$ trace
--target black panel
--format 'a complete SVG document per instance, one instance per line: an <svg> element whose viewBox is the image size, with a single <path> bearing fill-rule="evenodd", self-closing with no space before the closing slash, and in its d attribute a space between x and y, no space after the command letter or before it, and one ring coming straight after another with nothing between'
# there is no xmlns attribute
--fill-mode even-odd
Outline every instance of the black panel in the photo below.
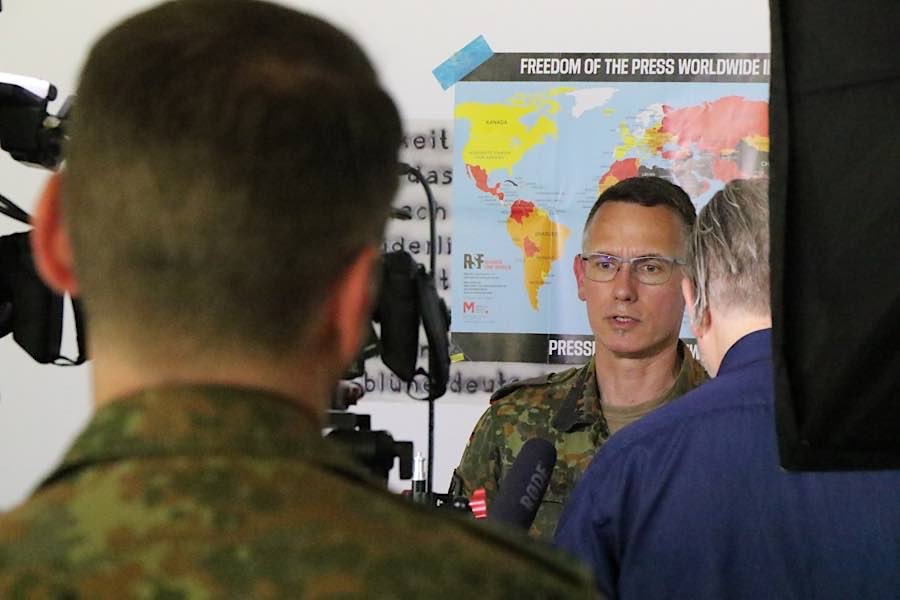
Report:
<svg viewBox="0 0 900 600"><path fill-rule="evenodd" d="M861 3L808 1L772 2L771 165L772 286L779 442L783 466L794 469L855 469L900 468L900 232L900 56L897 32L900 28L900 3L885 0Z"/></svg>

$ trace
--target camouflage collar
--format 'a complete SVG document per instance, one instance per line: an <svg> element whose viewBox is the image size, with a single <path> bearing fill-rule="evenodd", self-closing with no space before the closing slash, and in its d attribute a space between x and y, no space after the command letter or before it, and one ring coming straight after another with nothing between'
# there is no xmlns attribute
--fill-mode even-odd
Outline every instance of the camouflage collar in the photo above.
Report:
<svg viewBox="0 0 900 600"><path fill-rule="evenodd" d="M595 362L593 358L579 370L574 383L561 405L552 423L555 428L564 432L569 432L579 427L595 425L600 419L605 421L601 407L599 386L596 379ZM675 382L665 395L665 401L673 399L689 391L707 379L707 374L698 361L694 358L680 339L678 345L678 354L681 360L680 370Z"/></svg>
<svg viewBox="0 0 900 600"><path fill-rule="evenodd" d="M315 417L290 399L262 390L221 386L173 386L143 391L115 401L99 409L67 453L60 466L42 485L46 485L88 465L151 457L178 456L297 456L344 470L355 470L348 457L339 449L322 439L320 427Z"/></svg>
<svg viewBox="0 0 900 600"><path fill-rule="evenodd" d="M589 426L595 424L602 416L599 399L599 387L596 380L595 365L593 358L588 363L579 369L573 384L563 401L557 413L552 422L553 427L560 431L569 432L580 426Z"/></svg>

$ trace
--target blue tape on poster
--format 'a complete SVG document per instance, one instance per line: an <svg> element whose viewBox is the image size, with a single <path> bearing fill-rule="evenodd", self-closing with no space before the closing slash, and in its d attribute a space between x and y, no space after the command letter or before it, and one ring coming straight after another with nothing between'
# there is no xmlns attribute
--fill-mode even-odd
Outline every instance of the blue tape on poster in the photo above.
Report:
<svg viewBox="0 0 900 600"><path fill-rule="evenodd" d="M444 90L449 88L477 68L492 56L493 52L483 37L479 36L432 71L434 75Z"/></svg>

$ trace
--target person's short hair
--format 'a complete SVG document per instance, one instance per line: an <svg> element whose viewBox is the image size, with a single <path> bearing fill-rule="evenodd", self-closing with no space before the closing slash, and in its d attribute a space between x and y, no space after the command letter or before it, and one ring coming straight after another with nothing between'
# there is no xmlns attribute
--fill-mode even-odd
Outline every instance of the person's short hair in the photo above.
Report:
<svg viewBox="0 0 900 600"><path fill-rule="evenodd" d="M686 274L694 287L695 301L690 309L696 322L711 304L729 308L740 308L753 314L768 315L770 308L769 225L768 179L734 180L725 185L701 210L688 243Z"/></svg>
<svg viewBox="0 0 900 600"><path fill-rule="evenodd" d="M586 232L599 208L604 204L611 201L637 204L647 207L666 206L675 212L681 220L686 240L696 218L696 211L688 194L679 186L663 178L656 176L639 176L622 180L611 186L602 192L592 207L586 219L583 231Z"/></svg>
<svg viewBox="0 0 900 600"><path fill-rule="evenodd" d="M380 85L367 56L350 37L320 19L274 4L253 0L175 0L134 16L105 34L92 49L81 76L63 177L64 215L71 234L76 271L92 329L101 327L142 347L158 342L161 348L245 348L274 357L294 345L346 264L363 246L380 242L398 181L397 154L401 138L400 118L393 102Z"/></svg>

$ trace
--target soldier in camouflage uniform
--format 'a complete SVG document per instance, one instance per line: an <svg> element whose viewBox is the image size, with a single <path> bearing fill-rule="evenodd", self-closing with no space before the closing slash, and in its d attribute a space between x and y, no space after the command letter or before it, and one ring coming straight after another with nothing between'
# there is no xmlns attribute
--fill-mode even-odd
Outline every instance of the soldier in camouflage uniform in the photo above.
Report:
<svg viewBox="0 0 900 600"><path fill-rule="evenodd" d="M357 353L371 309L379 242L397 183L396 165L401 129L397 112L358 45L328 24L283 7L249 0L182 0L134 16L105 35L92 50L81 79L65 171L50 178L34 218L33 251L41 275L55 289L81 294L88 316L96 414L55 471L24 504L0 518L0 598L420 598L592 597L590 579L554 555L472 522L441 517L397 498L373 483L321 435L325 409L340 374Z"/></svg>
<svg viewBox="0 0 900 600"><path fill-rule="evenodd" d="M526 440L535 437L545 438L556 445L557 461L548 488L529 533L550 542L566 499L597 450L615 431L703 382L708 375L678 338L684 307L680 289L681 269L687 235L695 219L695 210L687 194L679 187L659 177L641 177L624 180L602 192L587 218L583 236L583 252L573 262L581 301L585 301L595 340L595 356L586 366L512 384L497 391L491 398L491 404L476 425L451 483L451 492L468 496L480 487L487 491L488 511L506 474Z"/></svg>
<svg viewBox="0 0 900 600"><path fill-rule="evenodd" d="M389 598L508 597L541 598L591 597L590 584L578 585L583 574L548 554L467 520L449 521L375 486L341 450L322 439L317 417L297 408L293 399L258 390L208 386L176 386L140 392L114 401L100 411L32 499L0 522L0 598L313 598L342 597Z"/></svg>

